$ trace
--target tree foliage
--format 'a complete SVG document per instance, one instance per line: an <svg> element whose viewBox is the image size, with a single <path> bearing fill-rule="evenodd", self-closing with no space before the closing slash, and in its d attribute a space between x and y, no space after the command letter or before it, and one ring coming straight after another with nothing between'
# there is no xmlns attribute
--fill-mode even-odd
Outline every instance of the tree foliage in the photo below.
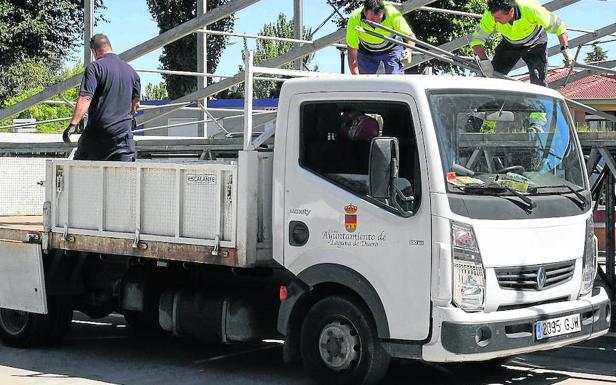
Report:
<svg viewBox="0 0 616 385"><path fill-rule="evenodd" d="M258 65L269 60L283 55L292 50L296 45L290 42L267 40L257 40L257 44L254 56L254 64ZM264 25L258 35L286 38L294 38L294 23L293 19L289 19L282 13L280 13L275 23L269 23ZM260 98L277 98L280 92L281 82L264 81L257 81L254 87L255 97ZM305 68L316 72L317 68L309 68L309 64L315 55L309 55L302 59ZM311 29L303 28L303 38L306 40L312 40L313 34ZM290 62L280 67L289 70L294 68L294 63Z"/></svg>
<svg viewBox="0 0 616 385"><path fill-rule="evenodd" d="M5 107L18 103L42 91L44 87L55 82L67 79L78 73L83 71L83 66L80 64L72 68L63 70L59 74L47 72L47 68L39 63L33 62L30 71L40 77L31 83L31 88L25 89L16 96L6 99L0 106ZM39 121L70 117L72 115L73 107L67 103L65 104L53 104L41 103L17 114L16 118L33 118ZM37 132L50 133L60 133L68 124L66 121L58 122L43 124L37 126ZM50 99L57 102L64 102L69 101L73 102L77 99L79 91L79 86L75 86L65 91L58 96ZM0 126L12 125L12 118L0 122ZM1 131L10 131L10 129L4 129Z"/></svg>
<svg viewBox="0 0 616 385"><path fill-rule="evenodd" d="M586 55L585 62L589 64L591 63L595 63L600 62L607 60L608 56L608 51L598 45L594 45L592 51L587 53Z"/></svg>
<svg viewBox="0 0 616 385"><path fill-rule="evenodd" d="M477 18L465 16L454 16L447 14L425 11L413 11L405 16L417 38L430 44L438 46L471 33L479 22ZM438 0L430 4L431 7L481 14L486 10L486 0ZM464 73L459 67L453 67L446 63L434 59L417 67L413 67L413 72L421 71L425 66L430 66L439 71L447 72ZM350 13L362 4L363 0L332 0L335 5L343 8L345 12ZM486 46L486 51L491 54L493 49L500 40L500 36L494 36ZM472 55L472 50L468 46L453 52L460 55ZM345 20L337 20L339 26L346 25Z"/></svg>
<svg viewBox="0 0 616 385"><path fill-rule="evenodd" d="M142 99L147 101L156 100L163 100L168 99L167 87L165 82L160 82L159 84L155 84L149 83L146 85L144 95L143 93Z"/></svg>
<svg viewBox="0 0 616 385"><path fill-rule="evenodd" d="M196 17L197 11L197 4L195 0L146 0L151 14L158 24L161 33L173 28ZM196 47L197 39L196 34L192 34L164 47L160 59L161 64L160 68L166 70L197 71L197 63ZM168 94L171 99L176 99L196 90L197 82L195 77L171 75L163 75L167 85ZM215 72L221 56L229 37L209 35L207 39L208 67L208 72ZM233 15L208 26L208 29L220 31L232 31L234 23ZM231 0L207 0L208 11Z"/></svg>
<svg viewBox="0 0 616 385"><path fill-rule="evenodd" d="M83 15L82 0L5 0L0 2L0 103L32 87L50 85L45 81L52 80L54 74L58 74L62 61L81 44L81 37L83 30ZM96 0L96 7L98 19L103 19L99 12L104 8L102 0Z"/></svg>

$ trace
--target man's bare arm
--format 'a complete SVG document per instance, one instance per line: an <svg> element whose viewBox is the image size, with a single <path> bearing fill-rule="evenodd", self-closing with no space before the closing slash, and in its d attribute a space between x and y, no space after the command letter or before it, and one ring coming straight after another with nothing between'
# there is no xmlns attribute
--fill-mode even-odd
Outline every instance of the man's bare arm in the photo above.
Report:
<svg viewBox="0 0 616 385"><path fill-rule="evenodd" d="M474 52L477 57L481 60L486 60L488 59L487 56L485 49L486 48L482 45L478 45L473 47Z"/></svg>
<svg viewBox="0 0 616 385"><path fill-rule="evenodd" d="M140 107L140 103L139 99L133 99L132 101L131 114L134 115L135 115Z"/></svg>
<svg viewBox="0 0 616 385"><path fill-rule="evenodd" d="M70 125L78 125L88 110L91 102L92 98L91 96L80 96L77 100L72 117L70 121Z"/></svg>
<svg viewBox="0 0 616 385"><path fill-rule="evenodd" d="M354 48L348 48L348 63L351 74L356 75L360 74L359 73L358 56L358 49Z"/></svg>

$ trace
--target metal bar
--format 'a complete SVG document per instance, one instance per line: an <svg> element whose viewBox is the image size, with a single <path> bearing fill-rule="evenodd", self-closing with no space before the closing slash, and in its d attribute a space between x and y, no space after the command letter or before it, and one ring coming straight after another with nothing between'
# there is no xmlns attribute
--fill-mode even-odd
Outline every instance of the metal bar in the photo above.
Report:
<svg viewBox="0 0 616 385"><path fill-rule="evenodd" d="M567 30L570 31L578 32L589 33L593 33L593 31L591 30L584 29L574 28L567 26ZM611 34L609 35L606 36L612 36L616 37L616 34Z"/></svg>
<svg viewBox="0 0 616 385"><path fill-rule="evenodd" d="M0 129L13 128L18 128L30 126L34 125L38 125L50 123L59 122L69 120L72 118L68 117L66 118L61 118L46 120L33 122L31 123L24 123L9 125L4 126L0 126Z"/></svg>
<svg viewBox="0 0 616 385"><path fill-rule="evenodd" d="M241 37L245 39L250 39L263 40L276 41L296 43L307 44L313 44L313 41L306 40L293 38L286 38L273 36L261 35L250 34L244 33L238 33L210 30L204 29L196 31L197 33L202 34L219 35L224 36Z"/></svg>
<svg viewBox="0 0 616 385"><path fill-rule="evenodd" d="M106 166L100 166L100 177L101 193L99 203L100 207L99 212L99 223L98 230L102 233L104 229L104 222L106 209L105 204L106 182L105 184Z"/></svg>
<svg viewBox="0 0 616 385"><path fill-rule="evenodd" d="M223 79L232 78L232 75L225 75L209 73L204 73L185 71L162 70L146 69L139 68L134 70L137 72L154 73L174 75L181 76L189 76L211 78L219 78ZM255 77L254 80L271 81L284 81L287 79L283 79L268 77ZM185 105L185 103L180 103L177 105ZM168 104L167 107L172 105ZM143 109L143 107L140 108Z"/></svg>
<svg viewBox="0 0 616 385"><path fill-rule="evenodd" d="M182 224L182 217L183 215L182 210L181 199L183 191L182 190L182 177L181 179L182 171L180 168L176 168L175 179L176 202L175 231L175 236L178 240L183 233Z"/></svg>
<svg viewBox="0 0 616 385"><path fill-rule="evenodd" d="M611 69L603 67L586 64L577 62L576 61L575 66L578 67L591 70L598 72L604 72L612 74L616 74L616 70Z"/></svg>
<svg viewBox="0 0 616 385"><path fill-rule="evenodd" d="M576 38L569 40L569 47L572 48L589 43L602 37L616 32L616 23L614 23L599 29L591 33L585 34ZM560 44L558 44L553 46L548 49L548 57L554 56L556 54L560 53ZM511 72L526 65L521 59L512 69Z"/></svg>
<svg viewBox="0 0 616 385"><path fill-rule="evenodd" d="M314 41L312 45L305 45L301 47L293 49L285 54L265 62L261 63L261 67L267 67L276 68L304 56L308 55L332 44L337 43L345 38L346 31L341 29ZM223 80L208 87L202 90L197 91L175 100L174 102L181 102L197 100L206 96L213 95L238 84L242 83L244 79L244 75L241 71L233 77ZM422 6L426 5L436 0L409 0L397 7L402 14L406 14ZM140 124L170 113L177 109L161 108L160 109L148 111L141 116L138 120ZM580 0L566 0L575 2Z"/></svg>
<svg viewBox="0 0 616 385"><path fill-rule="evenodd" d="M379 28L396 35L404 39L409 40L430 50L433 50L442 55L450 58L453 60L458 61L468 66L475 68L475 72L481 73L481 72L475 62L470 62L463 59L449 51L445 50L421 40L412 37L402 33L393 29L371 21L369 20L364 20L364 22L374 28ZM423 52L419 50L415 47L418 52L434 56L436 58L433 53Z"/></svg>
<svg viewBox="0 0 616 385"><path fill-rule="evenodd" d="M616 275L614 263L615 261L615 246L614 241L615 221L615 187L616 179L613 172L609 172L606 187L606 222L605 226L606 232L606 271L609 284L612 290L611 296L613 299L615 294L614 290L616 283Z"/></svg>
<svg viewBox="0 0 616 385"><path fill-rule="evenodd" d="M569 68L567 76L565 80L564 86L566 86L567 85L574 70L574 66L573 65ZM576 52L574 59L574 63L578 61L577 60L581 51L582 47L583 46L578 46Z"/></svg>
<svg viewBox="0 0 616 385"><path fill-rule="evenodd" d="M87 67L92 60L92 56L89 44L94 32L94 23L95 19L94 10L94 4L95 0L84 0L83 5L84 3L84 50L83 48L84 67Z"/></svg>
<svg viewBox="0 0 616 385"><path fill-rule="evenodd" d="M197 72L202 73L208 73L208 63L207 40L207 34L197 34ZM207 13L207 0L197 0L197 17ZM197 89L204 89L207 85L207 77L197 77ZM202 130L204 138L208 136L207 129L207 123L200 123L198 126L198 130ZM207 115L205 110L199 111L199 120L205 120ZM207 108L207 98L197 101L200 102Z"/></svg>
<svg viewBox="0 0 616 385"><path fill-rule="evenodd" d="M590 177L594 171L600 159L600 155L599 151L595 148L592 148L587 161L586 163L587 171L587 176Z"/></svg>
<svg viewBox="0 0 616 385"><path fill-rule="evenodd" d="M270 75L274 75L296 77L317 77L321 76L334 75L329 73L320 72L302 71L282 69L278 68L274 68L258 66L253 66L253 73L257 73Z"/></svg>
<svg viewBox="0 0 616 385"><path fill-rule="evenodd" d="M171 128L184 126L196 124L201 123L213 123L216 121L221 121L240 118L244 117L244 113L235 115L217 118L194 121L181 123L151 127L141 129L133 130L133 133L145 132L150 131L166 128ZM253 116L263 115L270 114L275 114L277 111L264 111L258 112L253 113Z"/></svg>
<svg viewBox="0 0 616 385"><path fill-rule="evenodd" d="M253 88L253 81L252 77L254 76L253 67L254 54L252 50L247 50L245 53L245 61L244 65L245 71L245 86L244 109L244 151L249 151L252 139L253 122L252 120Z"/></svg>
<svg viewBox="0 0 616 385"><path fill-rule="evenodd" d="M611 121L616 122L616 116L609 114L609 113L597 110L596 109L576 101L569 99L565 99L567 103L585 111L602 117L606 119Z"/></svg>
<svg viewBox="0 0 616 385"><path fill-rule="evenodd" d="M596 63L595 67L598 69L589 69L572 74L569 80L571 82L590 76L594 73L603 72L603 68L612 68L616 67L616 60L606 61L600 63ZM560 79L550 83L549 86L550 88L555 89L561 87L565 85L564 79Z"/></svg>
<svg viewBox="0 0 616 385"><path fill-rule="evenodd" d="M469 34L453 40L447 43L440 45L439 48L449 51L454 51L458 49L462 48L469 44L472 39L472 35ZM581 1L582 0L554 0L543 5L546 9L550 11L554 11L563 8ZM409 66L405 66L405 69L413 67L421 64L432 59L432 58L426 55L419 55L414 57L413 58L412 62Z"/></svg>
<svg viewBox="0 0 616 385"><path fill-rule="evenodd" d="M483 16L480 14L478 14L466 12L451 10L444 9L424 6L419 8L420 11L426 11L440 13L456 15L461 16L466 16L476 18L480 18Z"/></svg>
<svg viewBox="0 0 616 385"><path fill-rule="evenodd" d="M323 22L312 31L313 35L313 36L336 14L336 11L333 11Z"/></svg>
<svg viewBox="0 0 616 385"><path fill-rule="evenodd" d="M171 29L124 52L119 55L122 60L129 62L144 55L180 39L201 28L214 23L243 9L259 1L260 0L233 0L214 9L204 15L199 16L189 21ZM83 73L79 73L66 80L49 87L41 92L30 97L21 102L15 104L0 111L0 120L6 119L43 101L51 98L67 89L79 84Z"/></svg>
<svg viewBox="0 0 616 385"><path fill-rule="evenodd" d="M294 0L294 15L293 19L294 23L294 37L297 41L303 39L304 18L303 15L303 0ZM295 70L301 71L302 69L303 58L298 58L294 64ZM295 45L296 49L301 47L301 43Z"/></svg>
<svg viewBox="0 0 616 385"><path fill-rule="evenodd" d="M217 225L217 234L222 241L223 237L223 232L224 228L223 223L223 217L222 212L224 209L224 203L223 199L224 195L223 193L224 185L223 170L219 168L216 172L217 182L216 201L215 222Z"/></svg>

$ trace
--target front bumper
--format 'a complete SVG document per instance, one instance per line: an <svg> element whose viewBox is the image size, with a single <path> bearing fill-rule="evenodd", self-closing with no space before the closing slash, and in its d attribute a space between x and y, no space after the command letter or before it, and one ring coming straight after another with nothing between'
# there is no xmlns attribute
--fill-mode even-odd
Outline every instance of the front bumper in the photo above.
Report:
<svg viewBox="0 0 616 385"><path fill-rule="evenodd" d="M542 350L552 349L602 335L608 332L610 325L610 300L603 288L595 288L591 296L580 300L555 303L515 310L486 313L466 313L458 308L448 307L435 307L432 340L422 347L422 358L427 361L442 362L465 361L478 361ZM536 340L535 325L537 321L565 316L580 313L582 326L579 332L557 336L541 340Z"/></svg>

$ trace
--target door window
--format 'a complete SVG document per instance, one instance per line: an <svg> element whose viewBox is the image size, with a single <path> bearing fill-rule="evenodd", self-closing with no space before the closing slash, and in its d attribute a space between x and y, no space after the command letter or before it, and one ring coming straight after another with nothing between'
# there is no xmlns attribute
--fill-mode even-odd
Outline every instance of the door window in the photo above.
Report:
<svg viewBox="0 0 616 385"><path fill-rule="evenodd" d="M405 195L414 197L413 212L418 208L421 191L419 160L410 109L406 103L397 102L360 101L337 101L333 102L310 102L302 104L300 155L300 165L344 189L373 202L387 205L387 202L376 201L369 196L368 175L371 140L376 137L397 137L400 146L399 163L399 187Z"/></svg>

